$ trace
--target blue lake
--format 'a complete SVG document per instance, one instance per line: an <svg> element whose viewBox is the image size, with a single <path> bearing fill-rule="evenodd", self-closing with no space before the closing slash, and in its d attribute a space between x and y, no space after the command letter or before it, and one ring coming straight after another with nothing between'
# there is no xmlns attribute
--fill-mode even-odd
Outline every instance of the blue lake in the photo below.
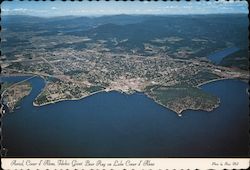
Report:
<svg viewBox="0 0 250 170"><path fill-rule="evenodd" d="M219 51L212 54L208 56L208 59L212 61L213 63L218 64L222 61L223 58L238 51L239 50L240 50L239 48L235 47L229 47L231 48L222 49L224 50L219 50Z"/></svg>
<svg viewBox="0 0 250 170"><path fill-rule="evenodd" d="M6 114L3 118L3 146L8 149L7 156L12 157L205 157L227 157L248 156L248 148L249 110L248 106L249 102L246 90L249 84L236 80L226 80L214 82L201 87L206 91L213 93L220 97L221 101L221 106L211 112L195 111L185 111L182 117L178 117L177 114L159 105L141 93L137 93L130 95L122 94L117 92L101 93L76 101L64 101L40 107L34 107L32 103L34 99L40 92L44 85L42 78L37 77L29 80L33 88L30 95L24 98L21 104L21 108L17 109L12 113ZM4 81L13 81L17 78L3 78Z"/></svg>

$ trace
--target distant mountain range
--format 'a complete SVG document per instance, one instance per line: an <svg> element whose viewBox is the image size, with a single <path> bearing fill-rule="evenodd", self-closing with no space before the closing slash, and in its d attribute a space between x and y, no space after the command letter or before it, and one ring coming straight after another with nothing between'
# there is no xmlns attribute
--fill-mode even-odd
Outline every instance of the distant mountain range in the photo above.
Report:
<svg viewBox="0 0 250 170"><path fill-rule="evenodd" d="M66 35L82 36L86 36L94 40L98 40L117 39L119 42L127 38L128 40L119 44L125 49L130 50L135 48L139 52L143 53L144 49L144 44L150 42L152 45L152 40L167 37L179 37L184 40L174 44L169 43L165 45L169 47L169 53L175 53L177 48L184 47L188 47L192 49L196 49L204 45L204 49L194 54L194 57L203 57L212 53L213 51L231 46L236 46L244 51L242 54L246 54L248 47L248 16L245 14L211 14L209 15L163 15L159 16L151 15L119 15L95 17L89 17L69 16L48 18L44 18L31 16L9 15L2 16L1 24L3 29L7 29L8 31L21 32L28 31L37 32L37 35L44 36L56 35L59 33ZM210 41L207 45L200 42L195 42L191 39L204 39ZM106 43L111 48L115 48L118 44ZM249 58L246 56L244 61ZM229 62L233 61L232 57ZM224 60L224 64L228 65Z"/></svg>

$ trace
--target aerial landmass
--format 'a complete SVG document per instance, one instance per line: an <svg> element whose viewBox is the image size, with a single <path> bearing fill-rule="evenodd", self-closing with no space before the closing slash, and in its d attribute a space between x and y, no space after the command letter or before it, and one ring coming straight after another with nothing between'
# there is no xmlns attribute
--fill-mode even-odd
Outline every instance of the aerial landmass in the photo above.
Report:
<svg viewBox="0 0 250 170"><path fill-rule="evenodd" d="M29 82L25 81L22 82L19 82L11 85L6 83L3 84L3 89L5 89L1 91L1 98L6 101L7 105L8 108L11 113L13 111L15 107L19 106L21 99L22 99L29 94L32 88Z"/></svg>
<svg viewBox="0 0 250 170"><path fill-rule="evenodd" d="M235 44L234 40L242 35L235 35L232 40L226 34L227 39L210 37L211 32L205 23L199 26L196 33L181 27L181 18L160 17L160 23L166 30L158 34L152 32L159 26L159 22L154 22L150 16L146 16L144 21L136 23L131 15L131 24L115 23L99 23L93 20L94 25L87 25L83 30L80 24L73 28L62 26L58 19L56 24L51 26L51 21L39 18L33 18L35 23L14 23L21 25L19 30L12 30L15 17L9 19L3 27L4 35L2 39L3 43L3 54L1 58L1 65L3 69L3 76L20 75L34 75L42 77L46 83L45 87L33 102L33 106L40 106L65 100L77 100L101 92L118 91L129 95L135 92L142 92L159 104L175 112L180 116L186 109L210 111L218 107L221 100L216 96L203 91L200 86L209 82L224 79L233 79L248 80L249 74L245 64L239 60L245 61L247 57L244 53L245 46L241 47L240 43ZM4 92L3 97L7 102L12 111L20 99L29 94L31 87L25 80L23 83L3 86ZM222 60L221 64L214 63L207 58L208 55L217 51L229 48L240 45L240 54L235 55L236 59L232 55ZM239 23L238 18L246 16L230 16ZM193 24L193 20L186 19L186 24ZM68 32L64 30L80 29L81 31ZM175 24L170 28L166 28L168 22ZM200 21L205 19L199 16L195 19ZM207 20L212 20L214 16L207 16ZM52 28L48 29L42 23L50 23L46 26ZM229 30L238 29L230 25ZM84 21L83 17L74 19L77 20ZM29 30L35 25L39 26L33 30ZM227 27L230 22L221 26ZM123 16L115 16L122 19ZM219 31L218 35L223 33Z"/></svg>

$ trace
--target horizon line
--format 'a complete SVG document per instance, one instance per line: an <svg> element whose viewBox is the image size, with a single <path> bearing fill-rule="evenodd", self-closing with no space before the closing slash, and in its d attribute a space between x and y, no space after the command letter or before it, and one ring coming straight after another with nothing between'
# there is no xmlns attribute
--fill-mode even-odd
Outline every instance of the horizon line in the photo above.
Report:
<svg viewBox="0 0 250 170"><path fill-rule="evenodd" d="M28 16L32 17L47 18L65 17L95 17L112 16L117 16L121 15L132 16L180 16L197 15L247 15L249 14L244 12L240 12L238 13L196 13L178 14L127 14L123 13L119 14L103 14L97 15L99 14L93 15L94 14L88 15L64 15L46 16L33 15L27 14L1 14L1 18L5 16Z"/></svg>

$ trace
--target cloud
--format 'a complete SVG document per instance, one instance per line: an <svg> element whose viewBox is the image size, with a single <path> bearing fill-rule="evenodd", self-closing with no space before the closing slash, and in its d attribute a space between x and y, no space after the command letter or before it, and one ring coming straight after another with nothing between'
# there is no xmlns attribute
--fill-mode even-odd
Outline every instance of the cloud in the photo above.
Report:
<svg viewBox="0 0 250 170"><path fill-rule="evenodd" d="M59 8L53 7L50 8L53 10L57 10Z"/></svg>
<svg viewBox="0 0 250 170"><path fill-rule="evenodd" d="M63 5L66 3L60 4L61 3L50 5L40 6L34 5L35 8L28 6L22 5L18 6L16 5L12 6L7 4L1 9L4 15L20 14L42 16L52 16L75 15L87 15L120 14L179 14L183 14L216 13L248 13L248 6L246 1L232 1L228 2L224 0L214 1L203 1L197 2L192 0L191 2L171 2L157 3L145 1L143 3L139 3L133 6L129 5L127 6L123 4L125 8L121 8L122 6L112 4L109 6L94 6L87 4L84 6L78 5L73 5L69 8L70 7Z"/></svg>
<svg viewBox="0 0 250 170"><path fill-rule="evenodd" d="M225 4L234 3L234 4L238 2L242 3L243 2L232 0L227 0L229 1L223 0L218 0L217 3L224 3Z"/></svg>
<svg viewBox="0 0 250 170"><path fill-rule="evenodd" d="M2 11L4 15L32 15L36 14L34 15L39 14L37 15L43 14L48 12L48 10L38 9L34 10L36 9L19 8L7 9L9 8L3 8Z"/></svg>
<svg viewBox="0 0 250 170"><path fill-rule="evenodd" d="M29 10L25 8L15 8L13 9L12 10L12 11L23 12L25 12Z"/></svg>
<svg viewBox="0 0 250 170"><path fill-rule="evenodd" d="M6 9L4 8L0 10L3 12L9 12L10 10L11 9Z"/></svg>
<svg viewBox="0 0 250 170"><path fill-rule="evenodd" d="M10 15L8 14L13 15L13 14L16 15L20 15L18 14L22 15L25 14L29 14L29 10L25 8L14 8L12 9L4 8L2 9L1 9L3 14L6 15L4 14Z"/></svg>

